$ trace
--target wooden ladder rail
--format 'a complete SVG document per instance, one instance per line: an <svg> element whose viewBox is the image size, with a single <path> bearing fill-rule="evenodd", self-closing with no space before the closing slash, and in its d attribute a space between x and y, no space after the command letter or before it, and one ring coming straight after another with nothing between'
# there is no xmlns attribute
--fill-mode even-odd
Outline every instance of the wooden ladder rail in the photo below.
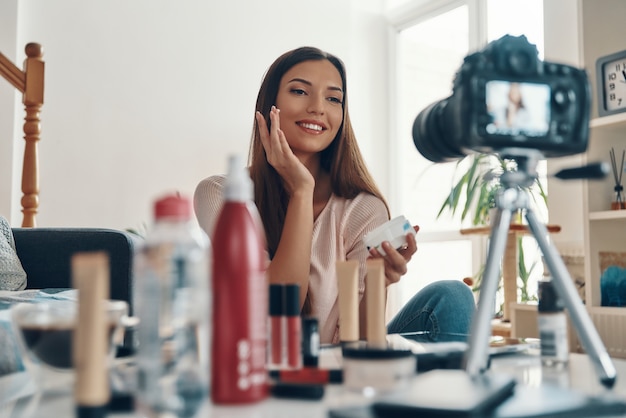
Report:
<svg viewBox="0 0 626 418"><path fill-rule="evenodd" d="M44 63L42 59L43 53L41 45L36 43L28 43L25 48L26 57L23 71L13 64L7 57L0 53L0 75L4 78L23 94L23 102L26 114L23 128L25 143L22 171L21 187L23 195L21 201L23 217L22 227L35 227L39 203L38 142L40 138L40 111L43 104L44 90Z"/></svg>

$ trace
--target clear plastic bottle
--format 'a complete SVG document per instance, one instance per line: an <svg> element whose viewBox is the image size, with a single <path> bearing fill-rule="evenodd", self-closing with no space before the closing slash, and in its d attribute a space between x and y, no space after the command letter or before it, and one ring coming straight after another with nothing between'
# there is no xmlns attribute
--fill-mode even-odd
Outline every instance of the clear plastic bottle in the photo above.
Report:
<svg viewBox="0 0 626 418"><path fill-rule="evenodd" d="M137 330L138 349L137 354L138 375L137 380L137 409L140 416L149 417L163 416L192 417L207 397L209 372L209 338L208 329L211 299L209 291L210 267L211 256L209 239L193 220L190 200L179 195L168 195L156 201L154 208L155 223L135 256L135 275L134 304L140 321Z"/></svg>
<svg viewBox="0 0 626 418"><path fill-rule="evenodd" d="M224 189L224 203L216 222L213 237L213 294L218 295L213 304L211 398L215 404L238 404L258 402L268 397L266 361L267 346L268 286L266 272L268 263L264 230L256 207L253 202L253 192L252 181L241 157L234 154L229 160L229 167Z"/></svg>

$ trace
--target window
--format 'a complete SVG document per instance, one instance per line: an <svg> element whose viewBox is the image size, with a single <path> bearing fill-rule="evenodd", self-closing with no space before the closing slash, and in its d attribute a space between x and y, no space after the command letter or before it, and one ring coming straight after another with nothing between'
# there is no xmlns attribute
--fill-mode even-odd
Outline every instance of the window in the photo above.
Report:
<svg viewBox="0 0 626 418"><path fill-rule="evenodd" d="M395 180L389 197L393 213L404 214L412 223L420 225L418 240L419 250L410 263L408 273L390 294L391 313L404 304L411 296L430 282L443 279L461 279L475 274L484 262L486 255L486 237L460 235L460 229L471 225L462 225L459 216L452 217L448 212L437 218L437 214L461 167L457 168L457 162L434 164L419 154L413 143L412 128L416 116L429 105L447 97L452 93L452 82L466 55L485 46L488 42L506 34L526 36L530 42L536 44L541 54L543 42L543 0L482 0L442 1L404 0L399 6L389 9L389 19L393 27L393 85L391 95L392 125L391 178ZM540 167L545 176L545 163Z"/></svg>

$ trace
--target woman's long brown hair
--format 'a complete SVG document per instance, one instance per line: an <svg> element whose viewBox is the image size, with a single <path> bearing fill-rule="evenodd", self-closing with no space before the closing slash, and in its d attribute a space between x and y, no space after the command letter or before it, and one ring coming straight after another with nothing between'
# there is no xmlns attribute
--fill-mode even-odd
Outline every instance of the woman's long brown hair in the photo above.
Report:
<svg viewBox="0 0 626 418"><path fill-rule="evenodd" d="M338 58L315 47L302 47L284 53L272 64L266 73L259 91L255 107L264 117L270 127L269 113L272 105L276 103L278 91L282 77L290 69L301 62L313 60L327 60L335 66L341 76L344 94L343 107L343 121L335 138L329 146L321 152L321 168L330 174L332 190L335 195L349 199L356 197L361 192L369 193L381 199L389 209L385 200L368 170L359 149L349 116L347 102L347 87L344 63ZM268 162L260 137L257 124L255 122L253 130L249 154L250 174L254 184L255 201L265 228L270 258L274 255L281 236L289 198L281 177Z"/></svg>

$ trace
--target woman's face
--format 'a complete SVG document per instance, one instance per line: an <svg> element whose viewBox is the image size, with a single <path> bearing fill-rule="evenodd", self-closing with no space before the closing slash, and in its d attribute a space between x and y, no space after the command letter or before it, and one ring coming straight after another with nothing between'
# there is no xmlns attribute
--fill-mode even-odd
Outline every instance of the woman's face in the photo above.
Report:
<svg viewBox="0 0 626 418"><path fill-rule="evenodd" d="M302 62L294 66L284 74L281 80L276 101L276 105L280 111L280 126L294 154L301 156L320 152L327 148L335 138L343 120L343 105L344 95L341 76L333 64L326 60L312 60Z"/></svg>
<svg viewBox="0 0 626 418"><path fill-rule="evenodd" d="M509 99L512 103L516 104L520 103L522 98L521 96L521 92L519 84L515 83L512 83L510 87L509 94Z"/></svg>

